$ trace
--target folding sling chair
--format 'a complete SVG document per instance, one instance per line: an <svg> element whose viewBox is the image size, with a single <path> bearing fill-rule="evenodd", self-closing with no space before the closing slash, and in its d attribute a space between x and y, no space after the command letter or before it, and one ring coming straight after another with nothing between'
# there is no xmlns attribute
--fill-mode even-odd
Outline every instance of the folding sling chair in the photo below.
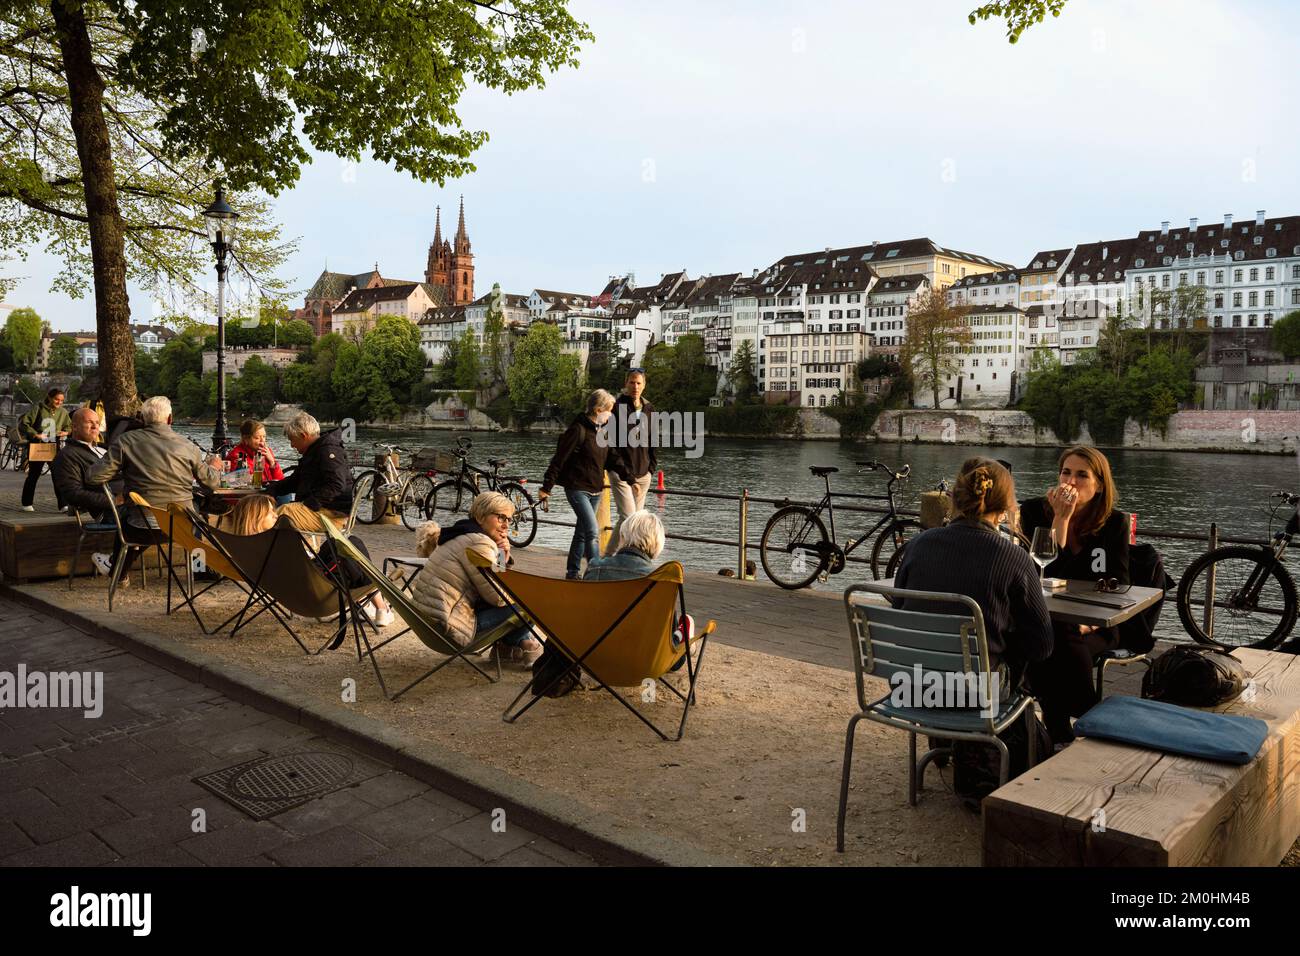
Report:
<svg viewBox="0 0 1300 956"><path fill-rule="evenodd" d="M680 563L668 562L642 578L617 581L583 581L552 579L517 571L498 571L478 553L468 551L471 561L505 599L519 608L532 624L549 635L549 643L664 740L681 740L694 694L707 637L717 628L712 619L686 643L674 644L674 612L677 607L685 620L684 573ZM675 737L670 737L613 687L638 687L644 702L655 702L660 683L682 702L682 715ZM507 708L502 719L512 724L564 677L562 673L540 687L535 676ZM684 693L665 677L684 656L688 685ZM532 699L519 708L520 701L531 692ZM690 646L698 640L698 653Z"/></svg>
<svg viewBox="0 0 1300 956"><path fill-rule="evenodd" d="M224 551L238 569L251 590L235 621L232 636L263 612L268 611L306 654L318 654L325 649L337 647L345 635L350 617L359 611L359 602L373 589L368 586L350 590L337 574L330 574L322 568L308 551L304 538L287 518L281 517L272 529L245 537L208 526L207 533ZM337 612L340 626L315 652L310 650L289 622L289 614L315 619L332 617ZM260 603L261 608L249 618L247 612Z"/></svg>
<svg viewBox="0 0 1300 956"><path fill-rule="evenodd" d="M455 660L462 659L492 684L500 680L501 671L499 655L496 662L497 676L493 677L481 668L471 657L489 649L500 639L526 622L515 615L485 633L478 635L468 645L460 646L441 629L425 618L409 593L410 580L403 586L392 581L368 559L326 518L322 517L325 534L335 545L339 552L357 563L407 626L401 631L372 646L363 629L358 632L358 656L362 657L361 642L366 644L365 656L369 656L382 691L389 700L395 700ZM444 660L393 694L389 693L374 653L409 631L434 652L447 656Z"/></svg>

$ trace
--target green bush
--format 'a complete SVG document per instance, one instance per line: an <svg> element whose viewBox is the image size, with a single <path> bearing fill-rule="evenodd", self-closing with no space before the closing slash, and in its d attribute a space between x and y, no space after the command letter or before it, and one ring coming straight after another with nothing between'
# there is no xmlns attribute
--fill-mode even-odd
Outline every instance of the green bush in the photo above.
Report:
<svg viewBox="0 0 1300 956"><path fill-rule="evenodd" d="M734 405L722 407L712 407L705 409L705 424L709 433L727 434L764 435L794 432L800 423L798 406L781 405Z"/></svg>
<svg viewBox="0 0 1300 956"><path fill-rule="evenodd" d="M862 400L851 400L843 404L824 407L819 409L840 424L841 437L847 439L858 439L868 435L879 415L880 405ZM854 398L861 399L861 395Z"/></svg>

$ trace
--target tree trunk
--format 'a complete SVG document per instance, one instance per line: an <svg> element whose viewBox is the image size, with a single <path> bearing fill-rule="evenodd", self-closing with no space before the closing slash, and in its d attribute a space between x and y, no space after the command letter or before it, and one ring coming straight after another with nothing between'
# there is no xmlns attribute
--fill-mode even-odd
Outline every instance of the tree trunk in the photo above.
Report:
<svg viewBox="0 0 1300 956"><path fill-rule="evenodd" d="M69 90L71 121L83 178L94 280L101 397L109 417L133 412L137 401L134 377L134 344L130 328L130 307L126 284L123 223L117 199L109 133L103 110L104 83L93 62L91 42L83 4L78 0L50 0Z"/></svg>

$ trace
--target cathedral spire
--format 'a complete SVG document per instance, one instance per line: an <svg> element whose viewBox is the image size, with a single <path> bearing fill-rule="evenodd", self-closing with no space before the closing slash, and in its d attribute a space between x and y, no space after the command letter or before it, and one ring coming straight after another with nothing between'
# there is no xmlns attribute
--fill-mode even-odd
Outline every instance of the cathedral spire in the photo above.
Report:
<svg viewBox="0 0 1300 956"><path fill-rule="evenodd" d="M435 232L433 243L435 247L440 247L442 242L440 219L440 205L437 206Z"/></svg>
<svg viewBox="0 0 1300 956"><path fill-rule="evenodd" d="M460 208L458 229L455 238L455 247L457 252L462 254L469 251L469 242L465 222L463 193L460 198Z"/></svg>

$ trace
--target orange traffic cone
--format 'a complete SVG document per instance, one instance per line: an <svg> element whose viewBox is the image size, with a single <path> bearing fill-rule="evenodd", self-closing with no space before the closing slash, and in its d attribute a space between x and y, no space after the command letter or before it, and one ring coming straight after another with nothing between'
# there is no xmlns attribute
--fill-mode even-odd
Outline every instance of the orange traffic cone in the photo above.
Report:
<svg viewBox="0 0 1300 956"><path fill-rule="evenodd" d="M665 491L664 476L664 472L660 469L658 472L657 478L656 491Z"/></svg>

